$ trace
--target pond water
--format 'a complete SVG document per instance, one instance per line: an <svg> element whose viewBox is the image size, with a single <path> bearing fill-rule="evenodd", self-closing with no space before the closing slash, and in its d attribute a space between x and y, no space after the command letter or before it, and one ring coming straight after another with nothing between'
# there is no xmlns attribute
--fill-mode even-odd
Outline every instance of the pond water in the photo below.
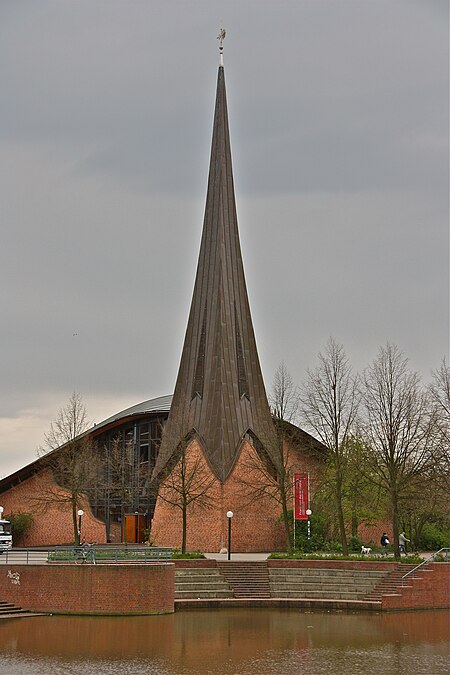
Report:
<svg viewBox="0 0 450 675"><path fill-rule="evenodd" d="M188 611L169 615L149 617L81 617L59 616L6 619L0 621L0 673L11 675L85 675L89 674L108 675L119 673L126 675L191 675L195 674L228 675L301 675L378 673L439 675L448 672L450 640L450 613L445 611L390 613L338 613L306 612L301 610L263 609L244 609Z"/></svg>

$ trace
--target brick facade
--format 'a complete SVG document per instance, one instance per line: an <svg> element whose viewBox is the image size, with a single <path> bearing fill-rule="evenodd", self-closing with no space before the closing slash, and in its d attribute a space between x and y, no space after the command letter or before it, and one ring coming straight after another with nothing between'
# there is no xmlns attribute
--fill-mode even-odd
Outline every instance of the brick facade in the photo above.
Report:
<svg viewBox="0 0 450 675"><path fill-rule="evenodd" d="M232 552L249 552L285 550L286 546L284 527L281 521L281 507L275 500L255 492L250 486L256 486L264 480L261 462L253 448L248 442L244 442L237 461L230 475L223 484L215 479L208 493L208 502L203 508L194 502L188 507L187 526L187 550L195 550L215 552L227 547L228 527L227 511L231 510L234 514L232 520ZM158 498L152 525L151 536L152 543L159 546L181 547L182 527L182 510ZM290 451L293 470L317 472L317 463L302 454L300 449L293 447ZM186 452L190 463L201 462L201 470L213 480L213 476L197 441L192 441Z"/></svg>
<svg viewBox="0 0 450 675"><path fill-rule="evenodd" d="M26 547L45 545L66 544L74 542L74 533L71 508L69 504L50 503L43 505L39 500L49 487L56 490L62 495L67 493L61 488L55 485L50 469L45 469L34 475L1 494L1 502L4 509L4 518L8 519L8 514L20 512L28 512L33 515L34 521L29 531L18 541L14 541L12 545ZM93 516L88 504L84 502L78 505L84 512L82 519L82 540L98 543L106 543L106 537L105 524Z"/></svg>
<svg viewBox="0 0 450 675"><path fill-rule="evenodd" d="M0 571L1 589L1 598L32 611L71 614L152 614L169 613L174 611L174 571L175 567L173 563L151 563L138 565L127 564L75 565L52 564L44 565L2 565Z"/></svg>
<svg viewBox="0 0 450 675"><path fill-rule="evenodd" d="M281 518L281 507L276 501L261 493L257 494L254 487L266 480L261 461L250 443L244 442L233 470L224 483L215 479L198 442L193 441L187 449L188 462L196 467L196 471L205 475L209 487L205 504L194 502L188 507L187 532L187 550L217 551L228 546L228 526L227 511L233 511L232 530L232 550L236 552L249 552L285 550L286 545L284 528ZM29 531L19 539L15 539L13 545L24 547L73 543L74 537L70 504L47 503L44 507L39 499L50 487L62 494L67 494L64 489L55 485L50 469L44 469L2 493L1 500L6 519L10 513L28 512L33 515L34 521ZM180 548L182 541L182 511L159 498L152 523L151 540L154 545ZM99 544L106 543L105 523L94 517L88 503L84 501L77 506L85 511L82 520L82 540ZM312 491L319 464L299 446L294 445L288 449L293 471L311 472ZM120 526L113 524L111 531L111 541L117 542L121 540Z"/></svg>

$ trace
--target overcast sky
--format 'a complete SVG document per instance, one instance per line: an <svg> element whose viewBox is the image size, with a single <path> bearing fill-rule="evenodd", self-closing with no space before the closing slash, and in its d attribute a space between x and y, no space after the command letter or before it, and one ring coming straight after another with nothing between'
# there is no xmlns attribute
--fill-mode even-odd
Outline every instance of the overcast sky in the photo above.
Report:
<svg viewBox="0 0 450 675"><path fill-rule="evenodd" d="M218 61L218 28L226 27L225 69L239 226L249 295L263 373L268 391L276 368L283 360L298 385L330 336L343 343L356 371L366 367L387 340L398 345L427 381L448 349L448 0L84 0L0 0L0 221L0 476L4 476L34 460L50 423L75 389L82 394L90 420L98 422L132 404L173 392L192 294L204 209Z"/></svg>

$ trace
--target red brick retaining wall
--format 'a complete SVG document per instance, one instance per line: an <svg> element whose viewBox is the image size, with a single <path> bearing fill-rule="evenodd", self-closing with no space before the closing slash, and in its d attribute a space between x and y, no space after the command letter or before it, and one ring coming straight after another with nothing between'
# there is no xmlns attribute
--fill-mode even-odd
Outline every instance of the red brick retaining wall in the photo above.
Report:
<svg viewBox="0 0 450 675"><path fill-rule="evenodd" d="M382 610L405 609L446 608L450 608L450 563L428 563L425 569L420 569L413 574L415 578L407 577L405 580L405 587L399 586L398 592L402 595L399 596L384 596L382 599Z"/></svg>
<svg viewBox="0 0 450 675"><path fill-rule="evenodd" d="M115 565L111 564L93 565L62 564L52 565L2 565L0 569L0 598L32 611L69 614L151 614L170 613L174 611L174 573L175 567L173 563L152 563L139 565L127 564Z"/></svg>

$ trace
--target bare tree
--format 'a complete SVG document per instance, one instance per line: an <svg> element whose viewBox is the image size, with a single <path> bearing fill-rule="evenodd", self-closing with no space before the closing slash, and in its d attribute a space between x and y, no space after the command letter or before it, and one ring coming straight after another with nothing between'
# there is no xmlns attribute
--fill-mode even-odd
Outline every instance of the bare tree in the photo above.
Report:
<svg viewBox="0 0 450 675"><path fill-rule="evenodd" d="M450 441L450 368L446 363L445 357L443 358L440 365L439 369L433 372L433 381L430 387L430 394L432 402L435 407L436 416L438 421L442 444L448 448ZM448 472L450 460L449 454L445 452L444 456L447 460L446 465L446 471Z"/></svg>
<svg viewBox="0 0 450 675"><path fill-rule="evenodd" d="M294 428L288 423L282 420L275 420L275 434L273 440L260 443L257 438L252 441L253 450L243 464L246 470L239 480L242 488L241 495L244 503L252 504L268 499L281 507L281 516L285 532L288 552L292 552L292 534L290 514L293 495L293 473L291 451L294 440Z"/></svg>
<svg viewBox="0 0 450 675"><path fill-rule="evenodd" d="M124 516L127 511L135 510L136 493L144 487L146 477L140 473L136 482L134 469L135 465L135 456L134 440L125 440L120 432L115 436L102 448L103 468L101 480L99 486L99 491L105 501L105 513L107 537L110 538L111 526L111 509L120 508L120 514L121 522L124 523Z"/></svg>
<svg viewBox="0 0 450 675"><path fill-rule="evenodd" d="M388 344L379 349L378 356L364 374L362 391L364 406L364 415L363 426L370 451L367 456L371 471L375 474L389 498L392 517L392 525L395 556L400 556L398 541L400 525L401 504L419 480L425 480L441 461L442 457L438 443L438 429L435 411L431 408L428 394L422 386L419 374L408 370L407 359L397 346Z"/></svg>
<svg viewBox="0 0 450 675"><path fill-rule="evenodd" d="M352 537L358 538L358 528L361 523L371 523L379 519L380 501L380 491L377 478L367 471L365 465L365 460L368 450L367 445L361 437L353 435L347 439L345 450L346 467L344 481L344 506L350 520L351 526L350 530Z"/></svg>
<svg viewBox="0 0 450 675"><path fill-rule="evenodd" d="M182 443L179 447L178 459L169 474L162 480L159 486L158 498L181 511L182 517L182 541L181 552L186 553L187 537L187 519L189 507L194 504L201 508L206 508L211 502L210 491L216 480L200 453L192 453L189 448L189 443Z"/></svg>
<svg viewBox="0 0 450 675"><path fill-rule="evenodd" d="M80 534L78 528L77 511L86 501L86 492L97 483L99 474L99 464L97 455L87 432L88 426L86 411L80 395L74 392L71 396L66 406L61 409L56 418L51 424L49 432L45 436L45 448L40 449L39 453L43 458L44 465L50 469L56 482L63 490L59 489L57 485L48 487L36 500L43 508L51 504L67 505L71 509L74 537L74 541L80 544Z"/></svg>
<svg viewBox="0 0 450 675"><path fill-rule="evenodd" d="M272 415L275 420L283 420L291 423L295 423L298 414L299 400L299 393L284 362L282 362L278 367L275 373L272 385L272 390L269 399Z"/></svg>
<svg viewBox="0 0 450 675"><path fill-rule="evenodd" d="M291 455L291 449L295 443L295 429L292 425L297 416L298 408L298 392L284 363L281 363L276 370L269 399L271 409L274 420L275 433L271 439L262 439L260 444L257 439L253 439L254 452L250 456L246 463L248 471L248 478L242 477L240 481L243 488L243 498L247 499L249 503L263 499L268 499L278 504L281 509L282 520L285 531L288 552L292 552L292 533L290 513L293 495L293 459Z"/></svg>
<svg viewBox="0 0 450 675"><path fill-rule="evenodd" d="M445 356L441 362L439 369L433 372L433 382L431 386L431 392L434 400L440 409L443 418L450 427L450 368L446 363Z"/></svg>
<svg viewBox="0 0 450 675"><path fill-rule="evenodd" d="M359 401L357 390L357 380L353 377L351 367L342 346L331 337L327 343L325 353L318 354L319 364L315 369L307 371L307 378L301 393L301 408L303 422L317 435L320 440L330 451L329 458L332 474L332 480L335 504L343 553L348 555L348 547L343 505L346 464L346 447L354 427Z"/></svg>

